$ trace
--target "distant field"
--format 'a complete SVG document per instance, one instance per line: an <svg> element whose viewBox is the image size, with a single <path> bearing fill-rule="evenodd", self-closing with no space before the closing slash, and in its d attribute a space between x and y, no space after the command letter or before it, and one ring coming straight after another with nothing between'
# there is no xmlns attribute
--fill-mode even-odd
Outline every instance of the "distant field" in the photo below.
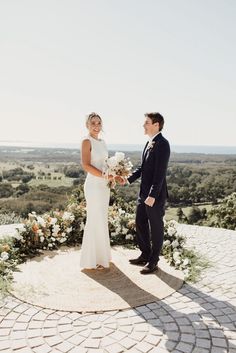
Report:
<svg viewBox="0 0 236 353"><path fill-rule="evenodd" d="M55 187L64 186L69 187L73 185L73 178L69 178L64 175L63 170L65 163L46 163L38 162L30 163L18 161L12 161L8 162L0 162L0 172L6 170L14 169L19 167L23 169L23 170L27 172L31 172L35 174L35 178L28 182L28 185L33 186L37 186L41 184L47 185L50 187ZM20 184L16 182L12 182L12 187L16 187ZM34 169L30 169L26 166L32 165L33 163ZM45 176L40 174L44 172ZM71 162L67 164L72 164Z"/></svg>
<svg viewBox="0 0 236 353"><path fill-rule="evenodd" d="M40 179L33 179L27 184L30 186L37 186L42 184L46 185L50 187L55 187L64 186L69 187L73 185L73 180L75 179L66 177L64 175L59 173L57 175L55 172L51 179L44 179L46 178ZM54 178L53 177L56 177L57 179L52 179ZM60 180L59 178L58 180L58 177L61 178Z"/></svg>

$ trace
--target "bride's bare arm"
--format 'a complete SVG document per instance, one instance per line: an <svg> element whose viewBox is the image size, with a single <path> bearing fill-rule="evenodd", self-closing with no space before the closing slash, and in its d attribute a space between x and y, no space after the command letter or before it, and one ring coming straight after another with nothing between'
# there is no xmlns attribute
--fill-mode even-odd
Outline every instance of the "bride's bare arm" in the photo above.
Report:
<svg viewBox="0 0 236 353"><path fill-rule="evenodd" d="M91 143L89 140L85 139L82 143L81 154L81 161L83 169L93 175L98 177L102 177L102 171L91 165Z"/></svg>

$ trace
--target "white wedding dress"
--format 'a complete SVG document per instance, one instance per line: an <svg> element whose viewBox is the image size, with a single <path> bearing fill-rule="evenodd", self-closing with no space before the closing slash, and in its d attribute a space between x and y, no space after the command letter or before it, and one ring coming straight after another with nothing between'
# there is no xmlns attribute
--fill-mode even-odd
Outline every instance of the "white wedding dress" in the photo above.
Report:
<svg viewBox="0 0 236 353"><path fill-rule="evenodd" d="M81 253L80 264L81 268L96 268L97 265L101 265L104 267L109 267L109 263L111 259L111 253L108 226L108 210L110 194L110 190L107 185L107 180L103 178L95 176L89 173L88 173L85 181L84 188L86 203L86 210L87 214L86 223L83 236ZM104 162L108 155L107 147L104 141L95 139L90 136L86 137L91 143L91 165L102 171L104 166Z"/></svg>

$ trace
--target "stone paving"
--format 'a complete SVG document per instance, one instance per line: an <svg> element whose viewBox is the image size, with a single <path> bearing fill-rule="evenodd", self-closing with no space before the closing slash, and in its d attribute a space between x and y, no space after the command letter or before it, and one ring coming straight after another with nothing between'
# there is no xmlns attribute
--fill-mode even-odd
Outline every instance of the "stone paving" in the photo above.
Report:
<svg viewBox="0 0 236 353"><path fill-rule="evenodd" d="M178 291L163 300L129 310L89 313L65 312L45 309L24 303L12 297L8 297L1 303L0 316L0 352L5 353L61 353L118 353L122 352L139 353L165 353L169 352L178 353L236 353L236 232L227 230L193 226L179 225L181 232L187 236L189 246L195 246L197 251L206 255L211 262L211 267L205 270L200 281L193 285L187 283Z"/></svg>

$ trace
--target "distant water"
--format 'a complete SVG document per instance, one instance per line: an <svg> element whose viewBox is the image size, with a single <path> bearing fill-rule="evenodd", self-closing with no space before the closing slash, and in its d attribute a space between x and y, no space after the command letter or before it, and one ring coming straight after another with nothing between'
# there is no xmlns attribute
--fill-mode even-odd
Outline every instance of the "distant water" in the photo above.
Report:
<svg viewBox="0 0 236 353"><path fill-rule="evenodd" d="M182 153L192 153L215 154L236 154L236 146L203 146L205 145L200 146L188 145L171 145L171 152ZM0 146L12 147L27 148L32 148L36 147L43 148L53 148L74 149L80 149L80 143L37 143L21 141L0 141ZM111 151L142 151L144 144L108 144L108 149Z"/></svg>

